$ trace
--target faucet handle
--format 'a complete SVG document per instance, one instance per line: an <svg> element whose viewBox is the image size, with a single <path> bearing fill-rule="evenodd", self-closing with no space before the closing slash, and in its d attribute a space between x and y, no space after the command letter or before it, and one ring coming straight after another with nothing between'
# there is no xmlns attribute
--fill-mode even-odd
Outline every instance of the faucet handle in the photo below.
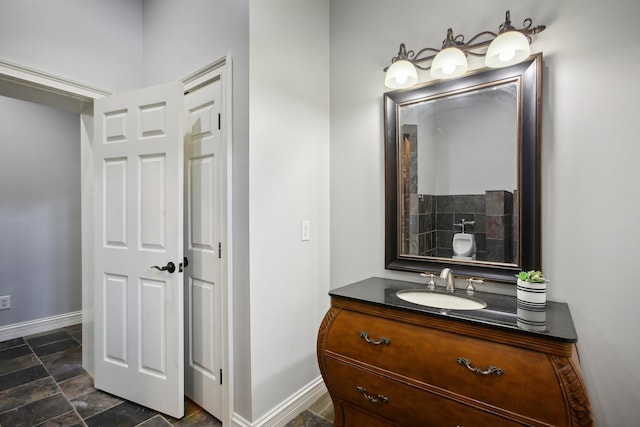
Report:
<svg viewBox="0 0 640 427"><path fill-rule="evenodd" d="M424 272L419 275L423 277L428 277L430 278L429 281L427 285L428 289L433 290L435 289L434 273L430 273Z"/></svg>
<svg viewBox="0 0 640 427"><path fill-rule="evenodd" d="M468 279L465 280L469 283L466 289L467 294L472 295L473 295L475 291L474 284L477 285L481 285L485 282L481 279L475 279L472 277Z"/></svg>

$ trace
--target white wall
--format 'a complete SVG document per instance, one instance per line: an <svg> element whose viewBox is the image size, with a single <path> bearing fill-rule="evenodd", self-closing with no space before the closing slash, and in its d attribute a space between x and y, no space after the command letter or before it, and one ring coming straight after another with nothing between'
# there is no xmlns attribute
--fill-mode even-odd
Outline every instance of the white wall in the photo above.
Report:
<svg viewBox="0 0 640 427"><path fill-rule="evenodd" d="M329 70L328 1L304 1L282 0L254 2L231 0L177 2L166 0L144 0L144 22L145 82L150 85L178 79L224 55L231 54L233 61L233 116L234 326L234 410L237 415L254 422L319 376L315 353L317 328L328 306L329 236ZM300 223L304 219L311 223L311 241L300 242Z"/></svg>
<svg viewBox="0 0 640 427"><path fill-rule="evenodd" d="M640 344L635 337L634 305L640 294L629 266L634 265L634 246L640 234L637 159L640 154L633 125L640 112L637 77L640 65L634 56L610 71L618 53L635 51L638 38L634 25L640 6L635 0L619 0L613 5L594 0L536 1L461 0L455 9L445 2L363 0L331 1L329 36L327 0L251 2L193 0L189 2L109 0L3 0L0 4L0 57L115 91L176 79L230 52L234 60L234 180L235 300L236 411L249 420L257 419L316 375L315 332L328 303L326 275L330 265L332 288L373 275L414 279L414 275L384 271L384 206L382 96L384 89L382 71L403 41L410 48L438 45L449 27L468 35L500 24L508 7L517 25L526 16L549 26L532 47L545 53L543 129L543 268L552 281L550 298L569 302L578 332L583 367L598 425L633 425L640 416L638 405L640 381L635 365L640 352ZM330 154L327 140L328 64L326 39L331 36ZM278 62L303 67L302 76L273 74ZM311 220L312 241L299 242L299 227L302 219ZM251 19L251 80L249 76L249 15ZM144 37L142 31L142 4L145 8ZM330 158L330 201L327 187Z"/></svg>
<svg viewBox="0 0 640 427"><path fill-rule="evenodd" d="M250 154L251 354L253 410L252 419L258 418L319 376L315 347L318 327L328 307L329 269L329 0L272 0L252 2L250 40ZM301 220L310 220L311 241L301 241Z"/></svg>
<svg viewBox="0 0 640 427"><path fill-rule="evenodd" d="M11 259L11 267L3 267L4 280L0 286L11 286L13 309L0 314L0 324L11 324L80 310L81 287L80 270L81 243L80 204L80 116L27 104L3 102L3 108L10 111L2 115L3 131L13 135L2 139L3 160L11 163L3 172L0 213L3 217L1 227L17 226L16 217L34 224L29 229L11 230L11 239L0 239L5 261ZM142 73L142 3L138 1L119 0L108 2L93 0L3 0L0 4L0 58L73 80L117 91L140 86ZM29 179L23 179L26 171L49 170L54 177L43 183L43 175L37 174ZM52 166L45 165L46 160L36 155L33 166L29 166L27 154L50 154ZM0 95L10 92L13 97L22 95L3 84ZM10 145L18 138L30 140L21 146ZM24 256L25 244L33 247L32 256ZM8 207L21 193L25 199ZM63 108L78 108L70 103ZM24 123L30 113L31 123ZM52 99L48 97L41 102L48 103ZM7 244L11 240L18 244Z"/></svg>
<svg viewBox="0 0 640 427"><path fill-rule="evenodd" d="M632 270L637 256L635 247L640 239L640 202L638 195L640 145L635 124L640 114L640 62L636 55L621 56L636 51L639 40L636 21L640 13L640 3L634 0L604 3L597 0L535 1L490 0L483 2L460 0L454 9L445 1L399 0L393 3L382 0L331 1L331 287L335 287L374 275L416 280L415 275L384 271L384 211L382 95L384 88L382 71L403 41L409 49L439 46L449 26L468 37L486 29L497 29L508 8L515 26L527 17L549 27L537 37L531 49L544 52L542 192L542 254L544 271L551 280L549 299L568 302L578 333L581 362L598 426L634 426L640 418L640 375L636 367L640 352L640 342L635 335L638 323L636 314L640 293Z"/></svg>
<svg viewBox="0 0 640 427"><path fill-rule="evenodd" d="M31 103L0 96L0 212L0 295L11 295L11 309L0 311L0 326L68 313L81 310L81 278L80 175L80 124L79 115Z"/></svg>
<svg viewBox="0 0 640 427"><path fill-rule="evenodd" d="M142 0L1 0L0 5L0 58L73 80L114 91L123 91L140 87L142 74Z"/></svg>
<svg viewBox="0 0 640 427"><path fill-rule="evenodd" d="M249 420L252 411L250 346L249 305L250 284L249 271L249 153L249 0L191 0L187 2L167 0L144 0L144 52L145 84L150 85L179 80L200 68L228 54L232 57L233 102L233 165L233 273L234 316L233 320L234 368L234 390L235 412Z"/></svg>

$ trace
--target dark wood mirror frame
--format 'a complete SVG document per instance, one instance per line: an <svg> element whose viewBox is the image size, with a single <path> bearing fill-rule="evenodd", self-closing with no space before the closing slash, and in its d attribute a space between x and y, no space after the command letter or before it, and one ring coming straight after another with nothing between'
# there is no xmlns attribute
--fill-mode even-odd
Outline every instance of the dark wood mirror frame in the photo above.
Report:
<svg viewBox="0 0 640 427"><path fill-rule="evenodd" d="M385 268L392 270L439 273L445 267L451 268L456 275L481 278L499 282L516 283L515 275L521 270L541 269L540 240L540 145L541 121L542 54L537 54L520 63L506 68L488 69L453 80L441 81L414 88L384 93L385 153ZM400 106L414 101L466 91L471 88L485 86L501 81L514 79L519 82L518 171L518 258L514 264L507 264L478 261L464 261L447 258L412 256L401 254L399 248L400 225L399 220L399 138L398 123Z"/></svg>

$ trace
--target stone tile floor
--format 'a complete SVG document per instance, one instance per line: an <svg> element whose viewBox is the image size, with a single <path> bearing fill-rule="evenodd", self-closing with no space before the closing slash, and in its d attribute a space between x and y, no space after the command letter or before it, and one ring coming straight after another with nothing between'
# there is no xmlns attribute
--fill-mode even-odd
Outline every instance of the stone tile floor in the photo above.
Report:
<svg viewBox="0 0 640 427"><path fill-rule="evenodd" d="M189 426L221 426L220 422L190 400L185 398L185 416L180 419L175 419L152 410L95 389L92 377L81 367L82 353L82 332L80 324L39 334L0 342L0 427L28 427L32 426L53 427L85 426L90 427L126 427ZM333 412L330 398L326 395L285 426L290 427L319 427L332 426Z"/></svg>
<svg viewBox="0 0 640 427"><path fill-rule="evenodd" d="M302 413L285 425L285 427L333 427L334 414L333 405L329 395L326 392L322 397L317 400L314 404Z"/></svg>

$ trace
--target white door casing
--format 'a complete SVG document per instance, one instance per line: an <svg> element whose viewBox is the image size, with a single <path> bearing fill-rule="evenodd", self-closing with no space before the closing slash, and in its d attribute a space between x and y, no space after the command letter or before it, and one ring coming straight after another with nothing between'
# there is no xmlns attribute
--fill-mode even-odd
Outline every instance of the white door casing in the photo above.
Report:
<svg viewBox="0 0 640 427"><path fill-rule="evenodd" d="M223 333L224 329L223 308L223 267L222 250L224 223L224 210L226 205L223 201L226 185L226 145L222 137L221 108L221 97L222 82L219 78L185 95L185 107L187 132L185 136L185 231L185 252L190 264L185 270L185 395L219 419L223 419Z"/></svg>
<svg viewBox="0 0 640 427"><path fill-rule="evenodd" d="M95 100L94 109L94 225L95 335L95 387L180 419L184 409L183 308L183 274L180 270L183 257L183 130L183 84L178 82ZM170 261L176 266L173 273L152 268L167 266Z"/></svg>

